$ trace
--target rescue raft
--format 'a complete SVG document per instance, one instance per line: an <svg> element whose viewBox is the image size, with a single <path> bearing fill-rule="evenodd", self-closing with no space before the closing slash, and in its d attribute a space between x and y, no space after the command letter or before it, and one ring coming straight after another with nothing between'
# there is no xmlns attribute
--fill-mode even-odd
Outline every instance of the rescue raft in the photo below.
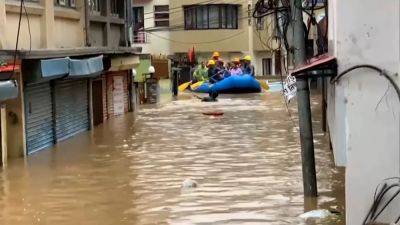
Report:
<svg viewBox="0 0 400 225"><path fill-rule="evenodd" d="M205 82L201 85L192 91L200 93L209 93L213 92L222 93L259 93L262 89L260 83L251 75L246 74L244 75L240 75L230 76L214 84L210 84L209 82Z"/></svg>

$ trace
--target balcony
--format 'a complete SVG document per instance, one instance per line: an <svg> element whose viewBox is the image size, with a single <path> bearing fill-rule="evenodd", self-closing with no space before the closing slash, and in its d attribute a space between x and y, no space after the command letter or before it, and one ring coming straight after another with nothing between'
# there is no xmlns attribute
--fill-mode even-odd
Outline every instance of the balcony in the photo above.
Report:
<svg viewBox="0 0 400 225"><path fill-rule="evenodd" d="M149 35L150 36L147 32L143 31L137 31L139 32L135 32L134 35L133 39L134 43L139 44L143 44L150 43L150 39Z"/></svg>

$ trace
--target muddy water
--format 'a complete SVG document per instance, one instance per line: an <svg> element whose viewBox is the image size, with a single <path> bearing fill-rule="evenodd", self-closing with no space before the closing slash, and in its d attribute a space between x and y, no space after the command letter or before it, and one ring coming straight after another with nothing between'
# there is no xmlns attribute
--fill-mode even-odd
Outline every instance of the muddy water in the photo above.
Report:
<svg viewBox="0 0 400 225"><path fill-rule="evenodd" d="M332 158L326 139L320 131L320 119L317 112L315 116L316 156L320 196L317 200L303 199L301 167L298 132L289 119L278 93L258 95L226 96L216 103L202 103L190 96L155 107L142 108L134 124L132 114L112 120L90 132L61 143L53 149L34 154L26 160L18 160L11 162L8 168L0 172L0 224L82 224L87 225L140 224L327 224L343 224L343 172L333 167ZM315 208L321 208L339 211L342 215L323 221L305 221L297 215ZM181 184L188 177L199 183L196 189L182 189ZM201 114L210 111L224 111L223 117L212 117ZM318 112L319 106L315 100L313 106Z"/></svg>

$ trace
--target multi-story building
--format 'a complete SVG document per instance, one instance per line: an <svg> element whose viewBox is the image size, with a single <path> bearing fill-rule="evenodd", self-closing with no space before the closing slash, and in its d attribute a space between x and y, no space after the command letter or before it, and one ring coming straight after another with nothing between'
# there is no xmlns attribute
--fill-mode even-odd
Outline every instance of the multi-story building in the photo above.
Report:
<svg viewBox="0 0 400 225"><path fill-rule="evenodd" d="M1 128L3 158L25 156L53 145L78 133L89 130L95 125L100 123L105 119L132 110L132 92L130 69L139 62L136 54L140 49L131 47L128 34L130 15L130 1L110 0L103 1L97 0L23 0L1 0L0 5L0 59L7 64L0 67L0 93L9 95L0 97L1 109ZM7 81L15 84L12 89Z"/></svg>
<svg viewBox="0 0 400 225"><path fill-rule="evenodd" d="M194 48L196 55L197 61L204 61L209 59L214 51L220 52L222 57L225 61L229 61L236 57L241 57L245 55L249 55L253 56L253 63L256 69L256 75L270 75L279 74L281 70L280 55L277 44L272 39L267 42L262 38L268 36L271 30L271 24L262 19L256 20L252 18L253 5L257 1L237 0L204 1L196 0L185 1L171 0L162 0L146 1L133 1L134 22L134 40L142 46L144 52L155 55L186 56L190 49Z"/></svg>

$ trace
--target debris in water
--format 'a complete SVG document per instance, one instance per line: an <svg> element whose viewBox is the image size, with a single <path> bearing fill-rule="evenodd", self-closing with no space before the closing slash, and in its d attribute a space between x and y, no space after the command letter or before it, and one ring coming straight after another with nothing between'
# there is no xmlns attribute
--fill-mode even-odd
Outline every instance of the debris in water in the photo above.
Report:
<svg viewBox="0 0 400 225"><path fill-rule="evenodd" d="M197 182L191 179L185 179L182 184L182 188L188 189L189 188L196 188L198 186Z"/></svg>
<svg viewBox="0 0 400 225"><path fill-rule="evenodd" d="M224 115L224 113L219 111L215 111L217 112L203 112L203 115L216 116L220 116Z"/></svg>
<svg viewBox="0 0 400 225"><path fill-rule="evenodd" d="M331 211L324 209L320 209L322 210L313 210L300 215L299 217L305 219L313 218L318 219L324 219L326 218L335 215L330 212Z"/></svg>

